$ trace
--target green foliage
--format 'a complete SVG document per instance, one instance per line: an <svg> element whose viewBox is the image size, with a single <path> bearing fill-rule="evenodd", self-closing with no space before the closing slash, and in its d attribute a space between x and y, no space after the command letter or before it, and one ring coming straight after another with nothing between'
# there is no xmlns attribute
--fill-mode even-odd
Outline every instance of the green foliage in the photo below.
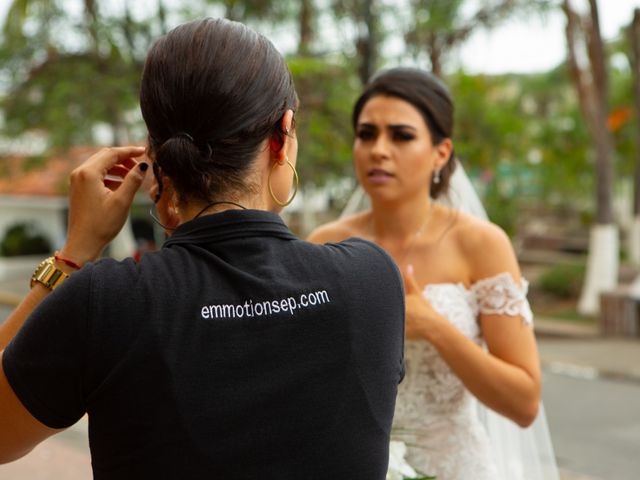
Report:
<svg viewBox="0 0 640 480"><path fill-rule="evenodd" d="M131 8L132 2L106 9L104 2L80 2L84 9L71 10L65 0L12 0L0 40L0 85L6 95L0 101L5 119L1 134L13 138L30 131L46 132L50 148L95 143L95 126L106 125L135 139L141 139L143 129L137 106L139 80L144 57L152 41L174 24L198 16L224 13L274 35L298 30L302 2L249 0L200 0L179 4L161 0L145 14ZM593 157L589 133L585 127L567 71L563 66L538 75L469 75L460 70L447 78L456 107L455 150L470 173L477 181L491 219L513 234L519 212L523 204L534 203L569 210L585 219L592 218L594 207ZM299 164L302 182L320 185L333 178L352 175L351 148L353 137L350 117L352 105L361 88L357 69L364 51L357 46L366 38L365 6L372 5L371 0L335 0L315 3L309 25L323 25L330 21L341 33L324 45L320 32L316 32L313 52L332 51L321 57L296 56L288 59L302 103L296 117L300 145ZM446 56L480 26L494 26L508 16L553 7L547 0L450 0L409 0L406 15L399 19L389 2L375 2L374 40L379 45L387 38L404 39L409 50L425 64L434 47L446 65ZM631 113L614 133L617 153L616 166L618 177L630 177L635 165L639 124L634 111L630 71L623 60L629 51L629 41L623 36L608 46L608 52L614 56L610 71L610 103L613 110L630 109Z"/></svg>
<svg viewBox="0 0 640 480"><path fill-rule="evenodd" d="M49 132L50 146L55 147L64 147L69 145L94 143L93 128L98 122L118 126L123 122L123 114L137 105L137 91L141 70L141 65L126 64L116 55L102 59L92 57L89 53L78 55L56 55L46 61L33 73L29 79L15 88L11 94L7 96L2 104L7 119L5 133L10 136L16 136L25 131L43 130ZM101 91L96 94L97 87Z"/></svg>
<svg viewBox="0 0 640 480"><path fill-rule="evenodd" d="M566 299L578 297L584 278L586 268L584 264L561 264L550 267L540 275L537 282L537 286L544 292L552 295L556 297Z"/></svg>
<svg viewBox="0 0 640 480"><path fill-rule="evenodd" d="M483 179L485 196L483 200L491 218L509 232L514 234L515 222L523 204L533 203L552 208L572 209L578 215L589 215L593 206L593 169L588 133L582 121L576 100L566 72L561 68L543 74L527 75L472 76L460 71L447 79L456 107L454 140L456 152L470 172Z"/></svg>
<svg viewBox="0 0 640 480"><path fill-rule="evenodd" d="M299 142L298 164L302 183L311 182L317 185L324 183L327 179L351 174L351 148L353 137L350 117L352 105L360 88L357 77L348 65L315 58L303 57L288 58L288 64L292 73L300 100L300 108L296 115L296 129Z"/></svg>
<svg viewBox="0 0 640 480"><path fill-rule="evenodd" d="M485 0L481 2L462 0L410 0L409 5L410 10L408 24L405 31L404 38L408 48L415 58L421 59L426 55L430 62L431 68L436 75L442 76L442 65L446 62L448 54L469 38L472 33L480 28L491 28L512 15L518 13L541 12L546 9L545 0Z"/></svg>
<svg viewBox="0 0 640 480"><path fill-rule="evenodd" d="M52 252L50 241L31 224L19 223L8 228L3 239L0 242L0 256L11 257L23 255L27 255L46 254Z"/></svg>
<svg viewBox="0 0 640 480"><path fill-rule="evenodd" d="M282 21L287 18L292 14L292 7L291 2L280 0L207 0L206 4L223 6L223 11L224 17L233 20L243 22L264 18Z"/></svg>
<svg viewBox="0 0 640 480"><path fill-rule="evenodd" d="M97 143L94 134L96 125L108 125L114 133L114 143L120 143L119 135L139 125L140 117L129 113L137 108L138 87L143 58L152 40L150 22L159 20L133 20L125 8L124 15L102 16L97 2L83 2L84 11L73 12L63 0L12 0L0 42L0 78L5 96L0 101L6 120L2 133L9 137L15 137L25 132L36 131L46 133L50 147L67 147L71 145Z"/></svg>

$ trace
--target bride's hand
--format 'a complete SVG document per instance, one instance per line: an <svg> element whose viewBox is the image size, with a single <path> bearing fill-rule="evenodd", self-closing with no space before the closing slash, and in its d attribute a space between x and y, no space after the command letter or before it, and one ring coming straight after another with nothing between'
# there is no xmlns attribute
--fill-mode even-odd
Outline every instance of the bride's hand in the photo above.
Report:
<svg viewBox="0 0 640 480"><path fill-rule="evenodd" d="M429 301L425 298L420 288L414 275L413 269L410 264L402 273L405 287L405 299L406 337L409 339L417 339L428 340L435 328L447 321L433 307Z"/></svg>

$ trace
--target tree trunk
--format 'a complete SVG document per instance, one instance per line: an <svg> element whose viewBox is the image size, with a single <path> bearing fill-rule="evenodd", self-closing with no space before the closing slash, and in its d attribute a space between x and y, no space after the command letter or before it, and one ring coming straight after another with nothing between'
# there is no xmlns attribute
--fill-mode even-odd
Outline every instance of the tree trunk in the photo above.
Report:
<svg viewBox="0 0 640 480"><path fill-rule="evenodd" d="M91 38L92 42L92 49L96 57L100 56L99 55L99 45L98 22L98 18L97 5L95 0L84 0L84 6L86 21L86 26Z"/></svg>
<svg viewBox="0 0 640 480"><path fill-rule="evenodd" d="M310 55L311 50L311 45L313 41L313 23L315 15L314 9L313 0L301 0L301 4L299 18L299 32L300 36L298 48L298 54L302 56Z"/></svg>
<svg viewBox="0 0 640 480"><path fill-rule="evenodd" d="M599 300L601 293L612 290L616 287L619 267L619 233L615 224L604 225L595 223L591 228L586 276L578 304L578 311L584 315L597 315L600 309Z"/></svg>
<svg viewBox="0 0 640 480"><path fill-rule="evenodd" d="M366 84L375 71L377 59L377 41L376 20L374 12L375 8L375 0L365 0L363 3L362 19L364 23L364 31L357 40L356 48L360 58L359 75L362 85Z"/></svg>
<svg viewBox="0 0 640 480"><path fill-rule="evenodd" d="M581 19L572 8L569 0L564 0L563 9L567 18L566 32L568 53L567 62L576 90L582 114L591 134L595 156L596 204L596 222L592 227L586 277L578 307L581 313L591 315L597 314L599 310L599 294L613 288L617 283L619 260L619 245L618 230L614 223L612 203L613 168L613 140L607 125L608 106L607 101L607 70L603 44L600 31L598 10L596 0L589 0L590 14L588 19ZM582 67L578 61L577 42L579 38L583 40L589 62Z"/></svg>
<svg viewBox="0 0 640 480"><path fill-rule="evenodd" d="M439 78L443 78L442 65L442 49L439 43L438 35L434 32L428 36L429 40L429 44L427 47L429 54L431 65L431 70L434 75Z"/></svg>
<svg viewBox="0 0 640 480"><path fill-rule="evenodd" d="M240 6L238 0L225 0L224 3L225 8L225 12L224 17L229 20L236 21L241 21Z"/></svg>
<svg viewBox="0 0 640 480"><path fill-rule="evenodd" d="M636 160L633 193L633 220L629 234L628 250L631 262L636 265L640 265L640 142L636 142ZM634 102L637 124L640 129L640 9L636 8L630 30L632 76L634 95ZM640 139L640 130L635 137ZM640 282L640 275L638 279Z"/></svg>
<svg viewBox="0 0 640 480"><path fill-rule="evenodd" d="M613 140L607 124L608 108L608 81L605 54L600 30L598 10L596 0L589 0L591 20L587 34L587 45L592 71L596 107L596 111L594 139L596 148L596 162L597 206L596 219L597 223L605 225L614 223L612 203L613 167Z"/></svg>
<svg viewBox="0 0 640 480"><path fill-rule="evenodd" d="M167 12L166 7L163 0L159 0L158 5L158 18L161 32L164 36L169 30L167 22Z"/></svg>

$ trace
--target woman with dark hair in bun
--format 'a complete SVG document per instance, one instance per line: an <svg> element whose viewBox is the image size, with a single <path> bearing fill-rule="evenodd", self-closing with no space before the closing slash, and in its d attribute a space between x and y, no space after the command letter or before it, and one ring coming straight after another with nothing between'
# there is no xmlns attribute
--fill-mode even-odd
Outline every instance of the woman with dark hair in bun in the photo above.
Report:
<svg viewBox="0 0 640 480"><path fill-rule="evenodd" d="M149 171L143 148L126 147L101 150L71 174L68 236L63 249L37 267L30 292L0 329L0 463L21 457L47 437L67 428L87 413L94 479L188 478L193 479L384 479L387 468L390 430L398 384L403 374L404 301L401 275L392 259L374 243L355 239L327 247L296 239L276 213L291 202L297 188L296 91L284 60L268 40L239 23L208 19L182 24L157 41L147 56L141 86L140 105L148 130L148 154L155 180L151 192L158 220L170 235L160 251L144 254L138 262L96 258L124 224L135 193Z"/></svg>
<svg viewBox="0 0 640 480"><path fill-rule="evenodd" d="M554 478L555 464L552 457L550 468L531 462L507 455L499 458L496 447L476 408L476 401L524 428L536 419L540 400L540 370L530 308L526 298L527 282L522 278L512 246L506 234L496 225L435 201L446 193L456 165L453 146L453 103L446 87L431 74L418 69L396 68L380 72L366 85L353 110L354 143L353 154L357 179L369 198L371 208L320 227L309 238L316 242L336 242L354 236L374 241L393 256L405 277L406 299L406 377L400 388L395 412L393 437L406 444L408 463L422 473L434 475L440 480L476 480Z"/></svg>

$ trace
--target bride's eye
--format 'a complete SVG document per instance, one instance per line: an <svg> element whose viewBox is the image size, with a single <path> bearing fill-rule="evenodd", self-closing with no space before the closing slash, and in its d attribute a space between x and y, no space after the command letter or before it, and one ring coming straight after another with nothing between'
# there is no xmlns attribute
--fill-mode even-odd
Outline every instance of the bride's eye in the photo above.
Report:
<svg viewBox="0 0 640 480"><path fill-rule="evenodd" d="M356 132L356 137L361 140L369 140L373 138L374 138L374 132L368 129L361 129Z"/></svg>
<svg viewBox="0 0 640 480"><path fill-rule="evenodd" d="M410 141L414 139L415 139L415 135L413 133L402 131L395 131L393 136L394 140L401 141Z"/></svg>

